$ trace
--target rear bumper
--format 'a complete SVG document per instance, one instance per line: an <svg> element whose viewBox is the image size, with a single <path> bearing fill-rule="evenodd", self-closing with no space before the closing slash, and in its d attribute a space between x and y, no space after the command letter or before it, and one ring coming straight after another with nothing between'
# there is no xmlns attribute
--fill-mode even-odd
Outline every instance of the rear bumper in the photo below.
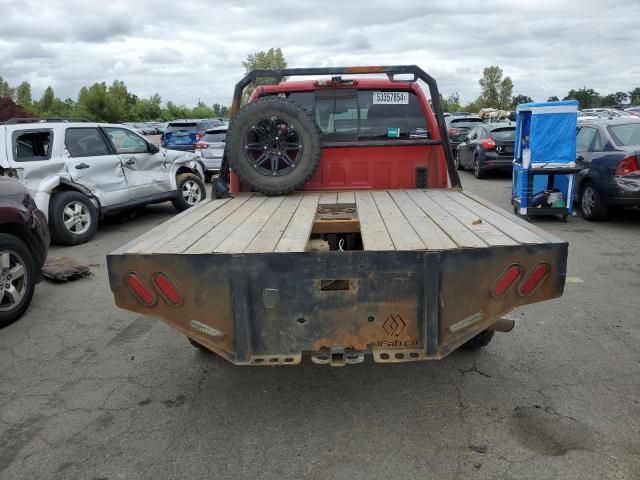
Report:
<svg viewBox="0 0 640 480"><path fill-rule="evenodd" d="M223 255L219 254L137 255L113 253L108 256L109 279L116 303L121 308L156 317L236 365L298 365L306 355L314 362L338 365L362 362L366 354L382 364L442 358L491 325L515 307L562 296L566 272L567 243L447 251L382 252L362 251ZM519 263L526 274L541 260L552 266L551 273L531 296L522 297L514 286L500 300L491 297L490 288L510 264ZM123 281L131 271L150 284L154 274L160 272L173 281L183 296L179 306L172 306L159 295L151 306L141 305ZM460 301L460 292L465 292L464 301Z"/></svg>
<svg viewBox="0 0 640 480"><path fill-rule="evenodd" d="M214 172L219 172L221 167L222 161L222 157L207 158L203 156L198 158L203 162L205 171Z"/></svg>
<svg viewBox="0 0 640 480"><path fill-rule="evenodd" d="M483 169L490 170L511 170L513 167L513 155L499 155L495 152L485 152L484 159L481 165Z"/></svg>
<svg viewBox="0 0 640 480"><path fill-rule="evenodd" d="M640 206L640 176L627 176L625 177L614 177L614 181L604 193L604 199L606 204L612 206L628 206L626 207Z"/></svg>

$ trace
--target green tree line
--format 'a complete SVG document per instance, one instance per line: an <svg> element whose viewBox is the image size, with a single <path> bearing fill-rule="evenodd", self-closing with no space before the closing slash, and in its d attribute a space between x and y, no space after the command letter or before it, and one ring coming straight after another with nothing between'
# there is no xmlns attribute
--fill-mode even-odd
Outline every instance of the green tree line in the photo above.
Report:
<svg viewBox="0 0 640 480"><path fill-rule="evenodd" d="M503 70L498 66L489 66L484 69L483 76L478 80L481 90L481 95L475 100L466 104L461 104L458 92L441 97L441 101L444 111L455 112L460 111L477 112L482 108L495 108L505 110L514 110L518 104L532 102L532 98L523 94L513 95L514 84L508 75L503 78ZM613 107L626 104L640 105L640 86L626 92L617 92L602 95L591 88L583 87L579 89L571 89L562 100L578 100L580 109L602 107ZM546 101L559 101L559 96L550 96Z"/></svg>
<svg viewBox="0 0 640 480"><path fill-rule="evenodd" d="M109 86L104 82L95 83L88 87L81 87L76 100L69 98L62 100L55 95L54 89L50 86L46 88L39 100L32 99L31 85L25 81L14 87L0 76L0 97L9 98L27 113L37 117L50 117L81 118L94 121L112 122L135 121L168 121L180 118L227 118L230 110L227 106L216 103L210 106L201 101L193 108L170 101L163 104L161 96L156 93L147 98L141 98L130 92L123 81L115 80ZM286 68L287 64L281 48L271 48L267 50L248 54L242 64L246 72L256 69L277 69ZM270 79L258 79L258 81L245 91L244 101L248 100L248 96L256 85L270 83Z"/></svg>
<svg viewBox="0 0 640 480"><path fill-rule="evenodd" d="M54 89L50 86L45 89L41 97L37 100L32 98L31 84L25 81L14 87L0 76L0 97L10 98L26 112L34 117L50 117L81 118L93 121L110 122L137 121L168 121L180 118L226 118L229 110L227 106L216 103L210 106L200 101L194 108L168 101L164 105L159 94L154 94L147 98L141 98L130 92L123 81L115 80L109 85L104 82L95 83L88 87L81 87L76 100L69 98L63 100L56 96Z"/></svg>

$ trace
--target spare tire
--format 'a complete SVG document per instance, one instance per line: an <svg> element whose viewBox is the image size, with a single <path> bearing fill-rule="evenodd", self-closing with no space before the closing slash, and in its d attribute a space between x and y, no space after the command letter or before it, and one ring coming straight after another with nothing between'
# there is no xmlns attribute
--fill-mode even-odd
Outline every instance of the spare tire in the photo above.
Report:
<svg viewBox="0 0 640 480"><path fill-rule="evenodd" d="M314 174L319 164L322 144L321 139L322 133L309 112L300 106L281 97L269 96L247 104L236 115L227 132L226 145L226 155L230 166L244 183L248 185L254 190L270 195L280 195L289 193L303 186Z"/></svg>

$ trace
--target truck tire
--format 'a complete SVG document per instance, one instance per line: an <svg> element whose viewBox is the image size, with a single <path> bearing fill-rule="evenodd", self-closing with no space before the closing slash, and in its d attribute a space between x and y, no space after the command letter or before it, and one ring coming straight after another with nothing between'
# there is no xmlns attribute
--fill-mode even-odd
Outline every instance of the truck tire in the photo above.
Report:
<svg viewBox="0 0 640 480"><path fill-rule="evenodd" d="M53 195L51 203L49 223L51 228L51 232L54 242L64 245L74 245L88 242L95 235L98 224L98 210L90 199L85 195L77 191L63 191Z"/></svg>
<svg viewBox="0 0 640 480"><path fill-rule="evenodd" d="M202 180L198 175L191 173L183 173L176 176L176 196L172 203L175 208L179 211L183 211L206 199L206 193L205 186Z"/></svg>
<svg viewBox="0 0 640 480"><path fill-rule="evenodd" d="M485 347L490 343L494 336L495 332L489 330L485 330L480 333L466 342L460 347L466 350L476 350Z"/></svg>
<svg viewBox="0 0 640 480"><path fill-rule="evenodd" d="M319 164L322 145L321 137L322 133L309 112L302 107L283 98L273 96L260 99L245 106L237 113L227 132L227 156L229 164L242 181L254 190L269 195L281 195L290 193L304 185L314 174Z"/></svg>
<svg viewBox="0 0 640 480"><path fill-rule="evenodd" d="M600 194L597 189L591 181L587 181L582 185L580 197L580 204L583 216L587 221L597 221L605 219L608 213L607 205L604 203Z"/></svg>
<svg viewBox="0 0 640 480"><path fill-rule="evenodd" d="M28 307L33 296L37 276L37 272L32 253L24 241L13 235L0 233L0 328L7 326L21 317Z"/></svg>

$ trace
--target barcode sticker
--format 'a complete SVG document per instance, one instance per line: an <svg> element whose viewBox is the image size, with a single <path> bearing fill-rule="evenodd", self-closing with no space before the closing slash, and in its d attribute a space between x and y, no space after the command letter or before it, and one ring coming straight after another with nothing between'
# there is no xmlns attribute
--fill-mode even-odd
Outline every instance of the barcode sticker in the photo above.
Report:
<svg viewBox="0 0 640 480"><path fill-rule="evenodd" d="M373 104L403 104L407 105L409 102L409 92L373 92Z"/></svg>

